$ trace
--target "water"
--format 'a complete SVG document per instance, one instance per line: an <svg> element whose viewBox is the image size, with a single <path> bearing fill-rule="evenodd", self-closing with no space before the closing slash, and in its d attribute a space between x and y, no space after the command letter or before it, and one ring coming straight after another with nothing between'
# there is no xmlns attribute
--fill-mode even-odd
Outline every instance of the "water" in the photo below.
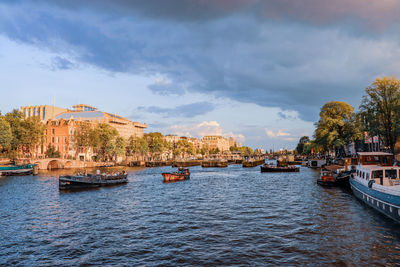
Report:
<svg viewBox="0 0 400 267"><path fill-rule="evenodd" d="M260 173L259 167L248 169L233 165L225 169L203 169L199 167L191 167L191 180L166 184L162 183L161 171L171 171L171 167L144 169L129 169L129 183L125 185L67 193L59 192L57 176L62 172L46 172L34 177L0 177L0 265L120 265L152 266L157 265L205 265L209 266L222 265L305 265L318 266L335 265L339 266L378 265L394 266L400 264L400 230L398 225L355 199L350 192L337 188L324 188L316 185L317 172L303 167L299 173Z"/></svg>

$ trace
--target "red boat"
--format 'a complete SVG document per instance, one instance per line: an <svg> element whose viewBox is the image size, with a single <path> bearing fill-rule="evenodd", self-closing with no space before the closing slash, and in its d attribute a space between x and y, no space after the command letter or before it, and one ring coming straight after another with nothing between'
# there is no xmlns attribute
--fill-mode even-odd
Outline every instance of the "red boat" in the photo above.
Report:
<svg viewBox="0 0 400 267"><path fill-rule="evenodd" d="M172 182L186 180L190 179L190 174L189 169L185 168L179 168L177 172L169 173L162 173L162 175L164 178L164 182Z"/></svg>
<svg viewBox="0 0 400 267"><path fill-rule="evenodd" d="M317 179L317 183L324 186L332 186L336 185L336 180L332 171L323 170L322 169L321 174L319 179Z"/></svg>

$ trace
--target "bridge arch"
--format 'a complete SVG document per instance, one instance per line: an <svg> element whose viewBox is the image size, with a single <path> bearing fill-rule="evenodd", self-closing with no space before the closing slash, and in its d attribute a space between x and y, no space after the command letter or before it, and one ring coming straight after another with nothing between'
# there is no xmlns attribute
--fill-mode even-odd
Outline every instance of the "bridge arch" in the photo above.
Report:
<svg viewBox="0 0 400 267"><path fill-rule="evenodd" d="M57 160L52 160L48 163L47 168L49 170L58 169L62 169L63 167L61 161Z"/></svg>

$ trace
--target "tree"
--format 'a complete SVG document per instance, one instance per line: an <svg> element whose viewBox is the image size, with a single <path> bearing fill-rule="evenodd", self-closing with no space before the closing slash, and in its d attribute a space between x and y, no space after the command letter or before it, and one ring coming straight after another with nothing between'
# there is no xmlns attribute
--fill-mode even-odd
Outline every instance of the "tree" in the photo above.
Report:
<svg viewBox="0 0 400 267"><path fill-rule="evenodd" d="M145 133L145 137L148 144L149 150L149 151L152 155L162 153L165 149L169 147L168 142L164 139L162 134L158 132L154 132L146 134Z"/></svg>
<svg viewBox="0 0 400 267"><path fill-rule="evenodd" d="M326 151L333 149L344 152L345 145L352 141L361 139L362 135L356 121L353 107L345 102L335 101L326 103L321 109L320 120L316 123L315 140L315 144L321 146Z"/></svg>
<svg viewBox="0 0 400 267"><path fill-rule="evenodd" d="M310 138L308 136L305 136L301 137L296 148L297 153L299 154L303 154L304 151L304 147L306 143L310 142Z"/></svg>
<svg viewBox="0 0 400 267"><path fill-rule="evenodd" d="M20 112L16 109L13 110L13 111L6 114L5 117L6 120L9 124L11 128L12 134L11 146L11 150L16 150L20 147L23 142L22 138L23 132L22 120L23 116L21 112Z"/></svg>
<svg viewBox="0 0 400 267"><path fill-rule="evenodd" d="M116 149L116 145L115 141L118 136L118 131L114 128L108 124L104 123L99 123L95 128L91 130L89 135L90 137L90 142L92 147L97 150L97 152L101 155L101 159L104 160L111 157L115 154Z"/></svg>
<svg viewBox="0 0 400 267"><path fill-rule="evenodd" d="M400 127L398 126L400 122L400 80L398 80L393 77L381 77L383 78L378 78L369 86L365 89L366 95L363 96L360 108L359 116L365 131L368 131L371 136L379 135L382 138L386 146L390 148L391 152L394 153L394 149L397 138L400 133Z"/></svg>
<svg viewBox="0 0 400 267"><path fill-rule="evenodd" d="M25 152L32 152L33 149L36 145L44 143L44 139L45 125L43 124L38 116L33 116L35 117L30 117L24 120L22 120L21 124L23 131L22 130L21 140L23 147L25 150Z"/></svg>
<svg viewBox="0 0 400 267"><path fill-rule="evenodd" d="M61 156L60 152L55 150L54 146L49 146L45 153L46 157L49 158L60 158Z"/></svg>
<svg viewBox="0 0 400 267"><path fill-rule="evenodd" d="M89 122L81 122L74 136L74 141L76 148L76 153L78 153L81 148L84 150L85 154L91 145L91 134L93 129Z"/></svg>
<svg viewBox="0 0 400 267"><path fill-rule="evenodd" d="M124 138L120 136L117 136L115 140L115 154L118 156L123 156L125 154L126 150L126 142Z"/></svg>
<svg viewBox="0 0 400 267"><path fill-rule="evenodd" d="M2 116L0 114L0 147L3 151L5 150L9 150L11 146L12 139L13 139L11 127L10 126L6 119Z"/></svg>
<svg viewBox="0 0 400 267"><path fill-rule="evenodd" d="M143 155L149 151L149 147L146 138L144 137L131 136L128 141L128 147L127 145L128 153L129 154L139 154L143 156Z"/></svg>

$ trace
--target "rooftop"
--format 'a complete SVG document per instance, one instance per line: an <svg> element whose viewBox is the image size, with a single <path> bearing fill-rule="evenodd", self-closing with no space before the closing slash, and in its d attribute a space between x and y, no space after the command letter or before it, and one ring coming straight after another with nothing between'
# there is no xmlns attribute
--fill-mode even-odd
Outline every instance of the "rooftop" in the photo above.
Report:
<svg viewBox="0 0 400 267"><path fill-rule="evenodd" d="M361 156L389 156L393 155L393 154L385 152L358 152L357 154Z"/></svg>

